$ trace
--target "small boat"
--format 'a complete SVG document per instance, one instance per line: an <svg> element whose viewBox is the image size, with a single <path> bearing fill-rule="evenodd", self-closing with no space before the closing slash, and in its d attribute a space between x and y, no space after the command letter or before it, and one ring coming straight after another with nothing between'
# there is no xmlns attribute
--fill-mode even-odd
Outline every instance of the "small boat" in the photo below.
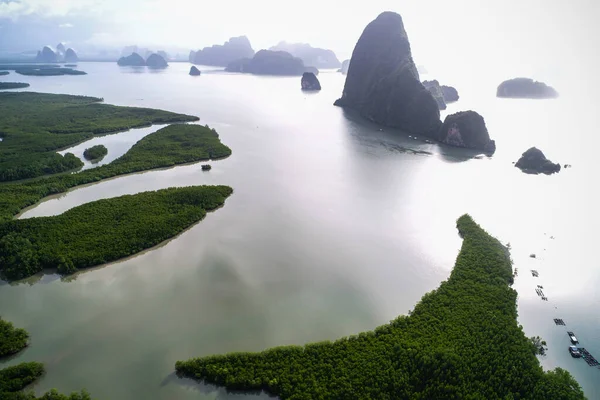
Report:
<svg viewBox="0 0 600 400"><path fill-rule="evenodd" d="M574 344L574 345L579 343L576 337L573 332L567 332L568 335L572 344Z"/></svg>
<svg viewBox="0 0 600 400"><path fill-rule="evenodd" d="M201 166L202 171L207 171L211 170L211 165L207 164Z"/></svg>
<svg viewBox="0 0 600 400"><path fill-rule="evenodd" d="M576 358L580 358L582 355L579 350L576 346L569 346L569 351L572 357Z"/></svg>

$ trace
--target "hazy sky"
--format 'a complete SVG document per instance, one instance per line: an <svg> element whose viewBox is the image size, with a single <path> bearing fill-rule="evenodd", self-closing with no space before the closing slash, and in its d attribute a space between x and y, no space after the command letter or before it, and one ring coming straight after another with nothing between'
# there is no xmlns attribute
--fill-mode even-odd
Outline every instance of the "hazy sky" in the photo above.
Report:
<svg viewBox="0 0 600 400"><path fill-rule="evenodd" d="M281 40L310 43L314 46L334 49L340 59L348 58L364 27L381 12L388 10L400 13L403 17L417 64L468 65L475 69L510 59L517 60L524 68L542 65L550 71L565 68L572 72L598 61L600 0L380 0L354 1L304 0L295 2L268 0L195 1L191 0L0 0L0 50L34 50L47 43L54 45L61 40L83 49L90 44L119 47L135 44L155 49L176 47L195 49L223 42L232 36L247 34L255 50L269 47Z"/></svg>

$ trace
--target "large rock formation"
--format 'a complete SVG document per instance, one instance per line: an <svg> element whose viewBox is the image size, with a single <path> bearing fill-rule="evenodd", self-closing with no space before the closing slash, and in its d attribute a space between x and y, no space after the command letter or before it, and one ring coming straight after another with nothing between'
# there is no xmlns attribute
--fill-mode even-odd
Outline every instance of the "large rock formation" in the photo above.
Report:
<svg viewBox="0 0 600 400"><path fill-rule="evenodd" d="M56 52L62 55L64 55L66 53L66 49L65 45L61 42L56 47Z"/></svg>
<svg viewBox="0 0 600 400"><path fill-rule="evenodd" d="M410 46L401 16L392 12L384 12L366 27L354 49L342 96L334 104L356 110L366 118L383 125L399 128L411 133L420 134L436 138L441 124L438 106L430 92L421 84L417 70L412 58Z"/></svg>
<svg viewBox="0 0 600 400"><path fill-rule="evenodd" d="M239 59L253 57L255 53L251 46L250 42L246 36L232 37L222 45L214 45L211 47L206 47L203 49L196 52L192 63L201 65L222 66L227 66L232 62Z"/></svg>
<svg viewBox="0 0 600 400"><path fill-rule="evenodd" d="M502 82L497 89L497 97L516 98L529 98L533 99L550 98L558 97L558 92L553 88L544 83L535 81L529 78L515 78Z"/></svg>
<svg viewBox="0 0 600 400"><path fill-rule="evenodd" d="M436 79L431 81L423 81L424 86L432 95L436 101L440 110L444 110L447 108L443 93L438 81Z"/></svg>
<svg viewBox="0 0 600 400"><path fill-rule="evenodd" d="M289 53L295 57L301 58L306 66L312 66L316 68L340 68L341 64L333 51L326 49L318 48L314 48L308 44L302 43L288 43L283 41L272 47L268 50L275 51L284 51Z"/></svg>
<svg viewBox="0 0 600 400"><path fill-rule="evenodd" d="M559 172L561 168L560 164L556 163L556 164L547 159L541 150L537 149L536 147L532 147L523 153L521 158L517 162L515 166L522 170L524 173L535 174L543 173L548 175Z"/></svg>
<svg viewBox="0 0 600 400"><path fill-rule="evenodd" d="M35 61L41 63L54 63L59 61L59 58L57 54L48 46L44 46L42 50L38 52Z"/></svg>
<svg viewBox="0 0 600 400"><path fill-rule="evenodd" d="M351 60L344 60L342 63L341 68L337 71L340 72L344 75L346 75L348 72L350 61Z"/></svg>
<svg viewBox="0 0 600 400"><path fill-rule="evenodd" d="M319 81L315 74L311 72L305 72L302 76L301 82L301 86L302 90L309 91L316 91L321 90L321 86Z"/></svg>
<svg viewBox="0 0 600 400"><path fill-rule="evenodd" d="M496 148L494 140L491 140L487 129L483 117L474 111L466 111L448 115L445 119L437 139L441 142L452 146L482 150L488 154L493 154Z"/></svg>
<svg viewBox="0 0 600 400"><path fill-rule="evenodd" d="M71 48L67 49L64 57L64 61L68 63L74 63L78 62L78 57L75 51Z"/></svg>
<svg viewBox="0 0 600 400"><path fill-rule="evenodd" d="M146 61L146 65L151 68L164 68L168 67L168 63L167 62L161 55L155 53L150 55Z"/></svg>
<svg viewBox="0 0 600 400"><path fill-rule="evenodd" d="M226 71L231 72L242 72L263 75L278 75L301 76L307 69L301 59L297 58L286 52L280 51L261 50L251 59L242 59L233 61L226 67Z"/></svg>
<svg viewBox="0 0 600 400"><path fill-rule="evenodd" d="M201 75L201 71L195 66L192 66L190 69L189 75L194 76L199 76Z"/></svg>
<svg viewBox="0 0 600 400"><path fill-rule="evenodd" d="M143 57L141 57L137 52L136 54L135 52L130 55L126 57L121 57L117 62L119 66L145 66L146 62Z"/></svg>

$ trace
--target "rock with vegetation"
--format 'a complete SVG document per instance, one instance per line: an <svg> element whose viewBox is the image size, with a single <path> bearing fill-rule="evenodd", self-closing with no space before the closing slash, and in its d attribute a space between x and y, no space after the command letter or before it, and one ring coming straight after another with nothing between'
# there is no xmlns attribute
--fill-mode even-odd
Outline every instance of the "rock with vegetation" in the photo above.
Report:
<svg viewBox="0 0 600 400"><path fill-rule="evenodd" d="M86 160L93 161L99 161L107 155L108 151L108 149L103 145L98 145L85 149L83 155Z"/></svg>
<svg viewBox="0 0 600 400"><path fill-rule="evenodd" d="M585 399L579 385L568 372L559 368L545 373L535 355L540 351L525 335L517 320L517 293L511 286L513 282L513 269L508 249L479 226L467 214L456 222L463 244L450 277L435 290L425 295L408 316L402 316L373 330L344 338L299 346L278 347L258 353L242 352L204 357L177 362L175 366L178 376L190 378L238 391L263 391L280 399L530 399Z"/></svg>
<svg viewBox="0 0 600 400"><path fill-rule="evenodd" d="M400 15L392 12L384 12L367 26L358 41L352 55L351 62L352 67L348 72L342 96L334 104L356 111L365 118L380 124L401 129L409 133L420 134L435 138L441 125L439 108L431 93L421 84L417 70L413 61L409 41Z"/></svg>
<svg viewBox="0 0 600 400"><path fill-rule="evenodd" d="M307 91L317 91L321 90L321 86L319 81L315 74L310 72L305 72L302 76L301 82L301 86L302 90Z"/></svg>
<svg viewBox="0 0 600 400"><path fill-rule="evenodd" d="M201 71L195 66L192 66L190 69L189 75L194 76L199 76L201 75Z"/></svg>
<svg viewBox="0 0 600 400"><path fill-rule="evenodd" d="M479 150L483 151L487 154L493 154L496 148L494 140L491 140L483 117L474 111L464 111L453 114L447 116L440 130L438 140L443 143L453 146Z"/></svg>
<svg viewBox="0 0 600 400"><path fill-rule="evenodd" d="M295 57L302 59L305 65L317 68L340 68L341 64L334 52L331 50L319 48L313 48L310 44L302 43L288 43L283 41L272 47L268 50L275 51L284 51L289 53Z"/></svg>
<svg viewBox="0 0 600 400"><path fill-rule="evenodd" d="M242 36L238 37L232 37L222 45L214 45L211 47L206 47L195 52L193 62L194 64L215 66L227 66L232 62L239 59L253 57L255 53L251 46L250 42L246 36Z"/></svg>
<svg viewBox="0 0 600 400"><path fill-rule="evenodd" d="M145 66L146 62L143 57L139 55L140 54L134 52L130 55L125 57L121 57L116 63L120 66Z"/></svg>
<svg viewBox="0 0 600 400"><path fill-rule="evenodd" d="M532 147L524 152L521 157L514 166L529 174L538 174L543 173L548 175L560 172L562 166L558 163L554 163L547 159L542 151L535 147Z"/></svg>
<svg viewBox="0 0 600 400"><path fill-rule="evenodd" d="M350 60L344 60L342 63L341 68L337 71L340 72L344 75L347 75L350 63Z"/></svg>
<svg viewBox="0 0 600 400"><path fill-rule="evenodd" d="M0 82L0 90L15 89L26 88L30 86L30 84L29 83L15 82Z"/></svg>
<svg viewBox="0 0 600 400"><path fill-rule="evenodd" d="M212 168L210 164L205 164L201 166L202 171L210 171Z"/></svg>
<svg viewBox="0 0 600 400"><path fill-rule="evenodd" d="M302 76L307 71L302 60L286 52L281 51L259 50L252 59L241 60L237 60L231 63L227 66L226 71L233 72L241 72L264 75Z"/></svg>
<svg viewBox="0 0 600 400"><path fill-rule="evenodd" d="M497 89L497 97L514 98L545 99L543 98L554 98L558 97L558 92L553 88L544 83L535 81L529 78L515 78L502 82Z"/></svg>
<svg viewBox="0 0 600 400"><path fill-rule="evenodd" d="M64 61L68 63L75 63L79 61L78 57L75 51L71 48L67 49L64 57Z"/></svg>
<svg viewBox="0 0 600 400"><path fill-rule="evenodd" d="M55 63L59 61L59 59L57 53L48 46L44 46L42 50L38 52L35 61L39 63Z"/></svg>
<svg viewBox="0 0 600 400"><path fill-rule="evenodd" d="M426 89L430 92L436 101L440 110L444 110L447 108L443 93L438 81L434 80L432 81L424 81L423 84Z"/></svg>
<svg viewBox="0 0 600 400"><path fill-rule="evenodd" d="M185 122L197 121L197 117L152 109L132 107L120 107L104 104L100 98L27 92L0 92L0 130L3 141L0 147L0 182L26 179L69 171L83 166L81 160L70 153L62 156L56 152L60 149L66 148L91 138L95 135L123 131L156 123ZM4 206L0 200L0 210Z"/></svg>
<svg viewBox="0 0 600 400"><path fill-rule="evenodd" d="M77 270L111 262L140 252L175 236L204 218L208 211L221 207L232 192L232 188L225 186L195 186L180 188L173 188L95 201L71 209L57 216L12 220L0 224L0 275L3 279L14 280L22 279L48 269L64 275L73 273Z"/></svg>
<svg viewBox="0 0 600 400"><path fill-rule="evenodd" d="M168 64L166 60L160 55L156 53L154 53L150 55L146 61L146 65L150 68L160 69L168 67Z"/></svg>

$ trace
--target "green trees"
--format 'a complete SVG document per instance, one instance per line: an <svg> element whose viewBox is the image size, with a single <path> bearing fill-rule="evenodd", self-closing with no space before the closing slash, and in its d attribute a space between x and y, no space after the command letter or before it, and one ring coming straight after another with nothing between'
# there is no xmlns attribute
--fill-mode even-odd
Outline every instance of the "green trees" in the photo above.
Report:
<svg viewBox="0 0 600 400"><path fill-rule="evenodd" d="M10 219L22 209L34 204L46 196L64 192L73 187L98 181L120 175L143 171L155 168L163 168L185 163L201 161L213 158L222 158L231 155L231 149L220 142L219 136L214 130L205 126L193 125L175 124L163 128L143 138L136 144L123 156L109 164L92 169L73 174L37 179L26 182L0 184L0 221Z"/></svg>
<svg viewBox="0 0 600 400"><path fill-rule="evenodd" d="M18 329L13 326L13 324L0 318L0 357L8 356L17 353L27 346L27 342L29 337L28 333L23 329Z"/></svg>
<svg viewBox="0 0 600 400"><path fill-rule="evenodd" d="M98 161L102 159L103 157L107 155L108 151L108 149L103 145L98 145L85 149L85 150L83 154L84 158L91 161Z"/></svg>
<svg viewBox="0 0 600 400"><path fill-rule="evenodd" d="M62 395L53 389L38 399L32 392L22 392L26 387L33 383L43 375L45 371L43 364L36 362L26 362L0 370L0 399L5 400L91 400L90 395L85 391L78 393L74 393L69 396ZM15 329L11 323L4 321L0 318L0 357L16 353L24 348L29 335L24 329Z"/></svg>
<svg viewBox="0 0 600 400"><path fill-rule="evenodd" d="M99 134L115 132L160 123L196 121L197 117L157 110L133 107L119 107L100 103L103 99L90 97L23 92L1 92L0 97L0 135L3 140L0 149L0 182L24 179L63 172L77 168L83 165L77 157L68 154L63 157L55 152L60 149L71 146Z"/></svg>
<svg viewBox="0 0 600 400"><path fill-rule="evenodd" d="M237 353L193 359L176 363L177 374L238 390L264 390L283 399L539 399L584 399L581 389L568 372L560 370L544 373L535 355L535 349L517 324L516 292L509 286L512 282L512 266L508 250L466 215L458 220L457 225L463 244L450 277L436 290L425 295L410 316L402 316L372 331L330 342L274 348L260 353ZM552 397L539 397L545 392L553 393Z"/></svg>
<svg viewBox="0 0 600 400"><path fill-rule="evenodd" d="M45 269L57 270L60 274L71 274L79 269L106 263L138 253L178 234L193 224L203 219L207 211L216 209L224 204L226 198L233 192L228 186L197 186L195 187L173 188L95 201L72 209L58 216L13 220L0 224L0 277L10 280L22 279Z"/></svg>

